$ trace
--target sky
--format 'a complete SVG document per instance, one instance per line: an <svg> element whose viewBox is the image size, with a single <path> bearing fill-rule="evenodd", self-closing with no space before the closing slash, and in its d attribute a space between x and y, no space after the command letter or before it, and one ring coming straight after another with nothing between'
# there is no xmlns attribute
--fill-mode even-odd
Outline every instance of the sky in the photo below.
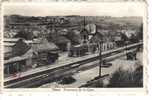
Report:
<svg viewBox="0 0 152 100"><path fill-rule="evenodd" d="M99 2L97 3L60 3L4 3L3 6L3 14L6 15L10 15L15 14L27 16L56 16L73 15L90 16L106 16L119 17L128 16L142 16L146 14L146 7L145 3L108 3L99 3Z"/></svg>

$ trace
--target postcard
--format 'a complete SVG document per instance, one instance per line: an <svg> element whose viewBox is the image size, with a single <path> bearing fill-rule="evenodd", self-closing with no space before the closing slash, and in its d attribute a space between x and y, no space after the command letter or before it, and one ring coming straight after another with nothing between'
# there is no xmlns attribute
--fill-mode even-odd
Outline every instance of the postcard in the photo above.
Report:
<svg viewBox="0 0 152 100"><path fill-rule="evenodd" d="M1 92L10 93L22 91L23 93L41 91L48 92L55 91L62 92L66 91L83 92L102 94L147 94L147 68L148 60L147 53L148 55L147 46L147 3L143 0L139 1L128 1L120 0L120 2L113 2L116 0L109 0L109 2L46 2L48 0L44 0L45 2L31 2L16 2L17 0L10 0L2 2L1 6L1 54L1 88Z"/></svg>

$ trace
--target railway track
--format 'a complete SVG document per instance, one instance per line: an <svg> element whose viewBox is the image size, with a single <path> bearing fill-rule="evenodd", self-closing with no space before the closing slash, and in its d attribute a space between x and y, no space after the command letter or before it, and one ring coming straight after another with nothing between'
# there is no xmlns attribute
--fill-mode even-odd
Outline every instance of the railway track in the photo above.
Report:
<svg viewBox="0 0 152 100"><path fill-rule="evenodd" d="M100 58L99 57L98 55L96 56L82 60L74 62L69 63L65 65L60 66L52 69L49 69L45 70L22 77L16 79L5 81L4 79L4 88L33 88L38 87L44 84L49 82L53 82L61 79L66 76L72 75L82 68L82 65L84 65L91 62L96 61ZM112 50L106 51L102 53L103 60L110 61L111 61L118 58L123 56L131 52L135 52L138 47L142 46L142 44L144 43L140 42L138 43L137 43L129 45ZM91 68L90 65L89 67ZM89 69L88 67L87 69Z"/></svg>

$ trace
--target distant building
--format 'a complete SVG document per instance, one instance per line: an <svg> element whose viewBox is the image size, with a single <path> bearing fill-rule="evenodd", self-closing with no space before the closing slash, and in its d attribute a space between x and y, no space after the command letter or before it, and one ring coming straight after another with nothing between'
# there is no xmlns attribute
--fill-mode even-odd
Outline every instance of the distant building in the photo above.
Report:
<svg viewBox="0 0 152 100"><path fill-rule="evenodd" d="M98 50L99 50L99 44L101 41L102 45L101 43L102 47L102 51L105 51L111 49L115 47L115 42L111 41L109 37L107 37L101 33L100 32L96 32L92 37L90 40L90 43L94 43L98 45L96 45Z"/></svg>

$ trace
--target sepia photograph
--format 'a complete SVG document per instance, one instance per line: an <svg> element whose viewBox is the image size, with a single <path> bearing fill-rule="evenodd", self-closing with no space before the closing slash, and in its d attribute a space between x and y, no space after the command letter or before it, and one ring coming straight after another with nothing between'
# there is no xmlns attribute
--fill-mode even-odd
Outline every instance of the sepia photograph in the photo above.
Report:
<svg viewBox="0 0 152 100"><path fill-rule="evenodd" d="M104 4L97 3L93 4L87 3L87 5L70 3L65 5L59 4L13 4L5 3L2 8L2 15L3 23L2 27L3 31L3 69L3 83L5 89L16 88L145 88L145 67L144 58L146 61L146 56L144 55L145 47L145 37L144 33L145 21L145 4L139 3L134 4L130 3L126 4L120 3L120 5L103 3Z"/></svg>

